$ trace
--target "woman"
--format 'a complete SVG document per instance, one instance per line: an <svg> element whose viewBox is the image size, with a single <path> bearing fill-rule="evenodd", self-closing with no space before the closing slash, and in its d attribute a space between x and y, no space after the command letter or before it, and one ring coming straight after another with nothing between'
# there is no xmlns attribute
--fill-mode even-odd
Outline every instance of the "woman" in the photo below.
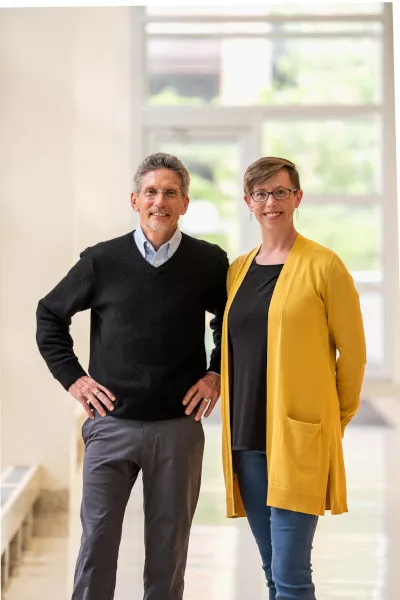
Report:
<svg viewBox="0 0 400 600"><path fill-rule="evenodd" d="M222 389L223 455L228 517L247 516L261 555L271 600L315 600L315 594L311 574L311 548L318 517L330 509L333 515L347 511L345 473L342 449L342 439L345 427L357 411L366 358L365 341L358 294L350 275L340 258L332 251L300 235L294 227L293 216L302 199L299 175L294 164L284 158L260 158L249 166L244 177L245 202L261 227L262 245L233 261L228 274L228 300L224 317L222 351Z"/></svg>

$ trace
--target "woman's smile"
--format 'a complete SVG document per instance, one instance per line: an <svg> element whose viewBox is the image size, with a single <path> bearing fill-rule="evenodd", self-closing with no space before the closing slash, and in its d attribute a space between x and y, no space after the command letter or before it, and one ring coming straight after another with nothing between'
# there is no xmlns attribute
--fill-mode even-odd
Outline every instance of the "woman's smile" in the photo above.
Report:
<svg viewBox="0 0 400 600"><path fill-rule="evenodd" d="M269 220L275 220L279 218L283 213L281 212L268 212L262 214Z"/></svg>

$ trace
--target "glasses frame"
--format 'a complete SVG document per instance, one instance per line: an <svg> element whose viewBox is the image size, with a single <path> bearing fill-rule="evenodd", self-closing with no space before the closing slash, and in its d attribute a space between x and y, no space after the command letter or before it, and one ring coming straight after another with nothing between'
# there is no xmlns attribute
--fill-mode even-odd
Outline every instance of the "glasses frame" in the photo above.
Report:
<svg viewBox="0 0 400 600"><path fill-rule="evenodd" d="M164 199L165 198L170 199L175 199L180 196L182 195L180 190L171 190L173 189L167 190L162 190L158 189L154 194L146 194L146 191L142 191L141 189L140 193L146 198L154 198L158 196L158 195L162 195ZM175 195L171 196L168 197L168 193L172 191L176 192L175 193Z"/></svg>
<svg viewBox="0 0 400 600"><path fill-rule="evenodd" d="M269 198L270 194L271 195L278 201L283 201L287 200L292 192L296 192L299 190L296 188L286 188L280 187L276 189L276 190L268 192L261 190L254 191L249 194L251 198L254 202L259 203L267 202ZM283 189L289 192L289 193L286 198L276 198L275 193L278 189L281 190ZM261 192L261 191L267 195L266 199L262 200L255 200L254 195L256 193Z"/></svg>

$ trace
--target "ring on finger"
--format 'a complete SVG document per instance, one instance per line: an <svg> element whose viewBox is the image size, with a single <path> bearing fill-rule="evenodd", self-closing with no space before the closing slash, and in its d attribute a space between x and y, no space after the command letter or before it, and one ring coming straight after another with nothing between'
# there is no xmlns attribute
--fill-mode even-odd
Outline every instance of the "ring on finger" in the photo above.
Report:
<svg viewBox="0 0 400 600"><path fill-rule="evenodd" d="M97 398L98 398L98 394L99 394L101 390L97 390L93 392L93 395Z"/></svg>
<svg viewBox="0 0 400 600"><path fill-rule="evenodd" d="M208 403L206 404L210 404L211 403L211 399L202 398L204 399L202 400Z"/></svg>

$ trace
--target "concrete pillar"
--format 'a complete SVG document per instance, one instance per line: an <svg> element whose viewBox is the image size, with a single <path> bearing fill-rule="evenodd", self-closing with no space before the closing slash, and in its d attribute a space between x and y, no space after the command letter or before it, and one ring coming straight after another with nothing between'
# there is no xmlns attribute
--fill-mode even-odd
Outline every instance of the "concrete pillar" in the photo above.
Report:
<svg viewBox="0 0 400 600"><path fill-rule="evenodd" d="M121 7L85 8L2 9L0 23L0 54L2 58L0 108L1 221L0 225L1 275L1 363L0 390L2 405L2 469L11 464L35 462L43 466L42 488L51 492L66 492L69 485L76 403L51 376L37 350L35 339L35 313L37 302L63 277L85 247L126 232L134 227L135 220L129 204L132 172L141 158L139 103L138 89L133 83L139 76L140 36L135 34L135 26L140 32L139 15L141 8ZM78 355L86 368L88 353L88 325L86 313L77 317L72 329Z"/></svg>
<svg viewBox="0 0 400 600"><path fill-rule="evenodd" d="M397 203L398 233L400 230L400 4L392 2L393 18L394 77L395 99L396 127L396 150L397 182ZM394 335L395 344L394 361L394 378L397 385L397 390L400 390L400 289L397 289L397 299L395 312ZM398 245L397 252L394 250L399 265L400 263L400 245ZM400 280L400 272L399 274L398 281Z"/></svg>
<svg viewBox="0 0 400 600"><path fill-rule="evenodd" d="M74 216L73 243L75 260L83 249L100 241L121 235L134 228L135 216L130 205L130 195L133 170L140 159L141 146L140 131L132 131L134 113L138 111L133 92L132 81L136 79L133 67L136 40L135 29L138 9L127 7L76 8L74 55L74 147L73 158ZM73 328L77 351L87 365L89 344L89 315L81 314L76 316Z"/></svg>

